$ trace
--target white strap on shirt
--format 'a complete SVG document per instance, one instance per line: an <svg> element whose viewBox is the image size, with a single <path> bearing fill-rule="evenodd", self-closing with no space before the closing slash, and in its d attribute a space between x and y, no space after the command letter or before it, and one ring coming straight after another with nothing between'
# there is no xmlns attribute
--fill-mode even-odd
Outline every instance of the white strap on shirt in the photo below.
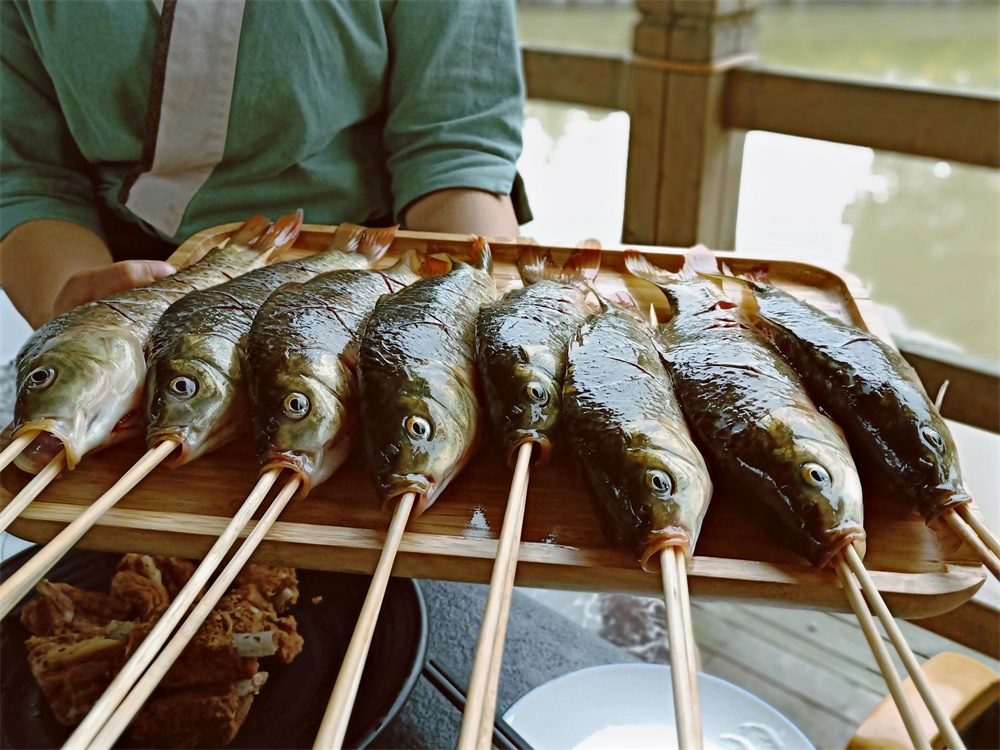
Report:
<svg viewBox="0 0 1000 750"><path fill-rule="evenodd" d="M129 193L126 208L156 229L171 237L178 231L188 205L223 157L235 78L235 71L246 0L177 0L167 57L155 151L151 169L138 176ZM158 11L162 11L163 0L153 0Z"/></svg>

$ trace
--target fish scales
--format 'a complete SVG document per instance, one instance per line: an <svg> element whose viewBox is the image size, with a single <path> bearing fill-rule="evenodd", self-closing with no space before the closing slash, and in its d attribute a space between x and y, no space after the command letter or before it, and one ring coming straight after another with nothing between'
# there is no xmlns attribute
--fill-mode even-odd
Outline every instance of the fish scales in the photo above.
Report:
<svg viewBox="0 0 1000 750"><path fill-rule="evenodd" d="M394 295L381 297L366 324L359 353L358 372L361 398L360 403L367 459L383 502L411 491L418 494L413 513L419 514L429 507L476 450L480 425L475 358L475 322L480 306L495 299L490 252L485 242L476 241L474 265L455 261L448 274L423 279Z"/></svg>
<svg viewBox="0 0 1000 750"><path fill-rule="evenodd" d="M692 554L711 495L712 484L704 461L691 439L667 373L656 350L650 329L631 315L608 304L607 311L586 321L571 343L563 397L563 414L566 438L594 494L607 536L616 543L626 543L635 547L644 567L650 569L649 559L670 545L681 545L688 557Z"/></svg>
<svg viewBox="0 0 1000 750"><path fill-rule="evenodd" d="M385 271L349 270L323 274L303 284L291 284L280 287L266 301L254 321L249 335L246 368L254 422L254 439L261 470L292 468L303 481L298 495L303 496L337 470L352 449L357 419L357 362L362 328L380 296L396 292L420 278L406 258Z"/></svg>
<svg viewBox="0 0 1000 750"><path fill-rule="evenodd" d="M123 421L138 407L146 372L146 351L155 324L170 305L192 292L220 284L266 263L275 248L271 246L253 247L251 243L265 237L269 222L262 217L252 217L237 232L228 245L209 251L203 259L147 286L120 292L78 307L47 322L32 335L17 356L17 399L15 405L15 436L40 427L52 434L38 438L30 449L17 458L17 466L35 474L65 446L68 466L72 469L86 452L134 436L141 428L139 419Z"/></svg>
<svg viewBox="0 0 1000 750"><path fill-rule="evenodd" d="M825 565L846 544L865 540L861 486L849 449L835 424L818 410L793 368L755 330L743 313L712 283L689 272L676 277L651 267L637 269L635 257L626 259L632 272L661 286L674 312L670 322L660 327L661 354L673 375L675 389L692 432L718 479L725 478L732 489L762 504L792 541L795 549L817 566ZM686 271L706 258L690 255Z"/></svg>
<svg viewBox="0 0 1000 750"><path fill-rule="evenodd" d="M895 349L868 332L838 320L770 284L754 282L750 286L756 305L747 300L749 314L760 321L782 354L791 362L816 400L840 425L865 476L874 478L900 496L909 499L929 521L948 508L971 501L959 465L957 448L948 426L928 396L915 371Z"/></svg>
<svg viewBox="0 0 1000 750"><path fill-rule="evenodd" d="M218 286L188 295L170 307L159 320L153 334L146 391L147 439L151 447L167 438L181 442L181 453L174 458L173 465L181 465L225 444L250 427L248 395L244 384L242 363L246 358L247 340L255 315L273 291L283 284L308 281L320 273L341 269L365 269L371 260L362 252L355 252L348 239L364 232L364 228L341 224L329 250L298 259L260 268ZM286 244L292 244L301 226L301 214L288 217L287 231L292 233Z"/></svg>
<svg viewBox="0 0 1000 750"><path fill-rule="evenodd" d="M566 266L579 260L582 268L575 276L567 269L558 270L548 254L529 248L523 254L519 264L525 286L509 291L499 300L481 310L476 323L477 360L485 398L493 423L507 450L508 463L513 464L519 446L526 442L534 443L533 461L539 465L548 461L560 414L567 348L572 337L592 313L586 302L587 283L599 270L600 250L576 251ZM538 278L529 268L542 267L543 278Z"/></svg>

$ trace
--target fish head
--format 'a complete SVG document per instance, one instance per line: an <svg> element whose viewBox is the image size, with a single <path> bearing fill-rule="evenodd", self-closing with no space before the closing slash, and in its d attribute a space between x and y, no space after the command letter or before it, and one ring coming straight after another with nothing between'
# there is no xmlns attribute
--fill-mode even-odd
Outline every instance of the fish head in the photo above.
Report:
<svg viewBox="0 0 1000 750"><path fill-rule="evenodd" d="M65 448L68 468L72 469L87 452L109 441L116 429L131 427L130 414L136 408L145 371L145 354L135 337L119 330L93 330L71 336L60 336L32 357L19 360L15 409L16 437L28 431L40 429L46 433L38 438L17 465L35 473Z"/></svg>
<svg viewBox="0 0 1000 750"><path fill-rule="evenodd" d="M968 502L972 499L964 481L959 464L957 447L946 423L936 410L930 411L921 419L904 422L903 428L909 431L908 441L912 446L912 455L917 456L917 461L909 463L914 474L907 483L911 492L916 489L921 510L931 520L949 507Z"/></svg>
<svg viewBox="0 0 1000 750"><path fill-rule="evenodd" d="M150 361L146 389L147 442L150 448L168 439L180 443L181 451L173 454L172 466L180 466L225 444L243 432L247 426L247 397L239 376L238 359L226 372L211 360L197 356L196 351L194 356L156 358Z"/></svg>
<svg viewBox="0 0 1000 750"><path fill-rule="evenodd" d="M452 389L451 400L442 395L449 408L431 394L426 382L419 379L405 383L393 400L380 412L377 423L368 424L369 456L384 504L408 492L417 493L413 512L418 515L431 506L451 480L464 466L476 447L476 405L473 399L464 399Z"/></svg>
<svg viewBox="0 0 1000 750"><path fill-rule="evenodd" d="M534 453L534 465L541 465L547 462L551 451L552 435L557 423L560 410L562 387L552 375L557 364L543 361L547 353L543 352L539 355L523 357L516 361L495 360L488 378L484 379L484 387L495 423L508 450L508 463L513 464L519 446L530 441L537 446Z"/></svg>
<svg viewBox="0 0 1000 750"><path fill-rule="evenodd" d="M778 481L784 488L784 493L796 506L796 517L800 520L801 530L809 539L812 562L819 567L826 565L842 549L849 544L857 543L863 555L865 535L863 524L862 485L853 459L843 440L801 436L790 445L791 460L779 462L784 475Z"/></svg>
<svg viewBox="0 0 1000 750"><path fill-rule="evenodd" d="M307 494L312 487L328 479L342 464L350 451L356 416L356 377L335 354L319 347L295 351L283 350L279 362L268 362L255 369L249 379L253 409L254 439L262 471L277 468L287 468L297 473L302 484L300 496Z"/></svg>

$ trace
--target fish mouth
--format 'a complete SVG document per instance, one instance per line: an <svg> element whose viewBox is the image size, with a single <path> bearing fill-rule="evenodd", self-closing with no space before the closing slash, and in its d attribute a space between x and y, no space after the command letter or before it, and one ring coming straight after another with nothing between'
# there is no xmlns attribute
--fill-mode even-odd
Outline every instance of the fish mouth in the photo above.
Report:
<svg viewBox="0 0 1000 750"><path fill-rule="evenodd" d="M690 536L684 529L678 526L670 526L650 533L646 539L645 546L640 557L640 566L647 572L653 573L658 572L660 566L652 564L659 554L672 547L681 547L687 560L691 560L692 554Z"/></svg>
<svg viewBox="0 0 1000 750"><path fill-rule="evenodd" d="M164 462L168 468L174 469L183 465L187 462L191 447L187 430L183 428L164 428L151 431L147 437L148 448L152 449L169 440L180 445L181 450L178 456L176 448Z"/></svg>
<svg viewBox="0 0 1000 750"><path fill-rule="evenodd" d="M79 461L79 456L73 447L72 442L66 434L55 427L56 421L50 418L24 423L13 432L11 439L13 440L27 433L38 431L39 433L28 447L18 457L15 461L17 467L32 474L36 474L57 456L59 452L65 451L66 468L73 470Z"/></svg>
<svg viewBox="0 0 1000 750"><path fill-rule="evenodd" d="M283 452L271 451L261 461L261 468L259 473L261 476L272 470L280 470L288 469L299 479L300 485L295 494L295 499L305 498L311 490L312 482L312 470L307 468L305 458L300 454L292 452Z"/></svg>
<svg viewBox="0 0 1000 750"><path fill-rule="evenodd" d="M550 460L552 448L551 442L546 435L533 431L518 431L514 436L514 441L507 454L507 463L510 468L514 468L518 453L522 445L529 443L533 444L531 465L538 467L545 465Z"/></svg>
<svg viewBox="0 0 1000 750"><path fill-rule="evenodd" d="M409 475L391 475L383 484L383 491L384 497L382 505L382 511L389 509L392 505L391 501L408 493L412 493L416 495L411 517L415 518L422 514L433 503L435 486L434 481L423 475L413 474Z"/></svg>
<svg viewBox="0 0 1000 750"><path fill-rule="evenodd" d="M813 561L817 568L827 567L845 549L849 546L854 546L859 556L863 560L866 550L866 533L863 527L854 524L835 530L827 536L827 541L822 548L820 557Z"/></svg>
<svg viewBox="0 0 1000 750"><path fill-rule="evenodd" d="M939 488L934 491L936 499L932 509L926 516L925 522L929 524L942 514L944 511L962 504L970 503L974 500L969 493L963 489L957 490L950 488Z"/></svg>

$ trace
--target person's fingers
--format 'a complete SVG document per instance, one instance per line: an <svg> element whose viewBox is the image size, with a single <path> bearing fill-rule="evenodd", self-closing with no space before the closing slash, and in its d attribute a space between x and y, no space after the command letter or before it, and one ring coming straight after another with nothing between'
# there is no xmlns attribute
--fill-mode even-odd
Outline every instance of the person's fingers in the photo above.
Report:
<svg viewBox="0 0 1000 750"><path fill-rule="evenodd" d="M58 315L88 302L125 290L149 284L158 279L174 273L176 269L166 262L150 260L129 260L115 263L81 272L71 277L63 287L56 299L53 308L54 315Z"/></svg>

